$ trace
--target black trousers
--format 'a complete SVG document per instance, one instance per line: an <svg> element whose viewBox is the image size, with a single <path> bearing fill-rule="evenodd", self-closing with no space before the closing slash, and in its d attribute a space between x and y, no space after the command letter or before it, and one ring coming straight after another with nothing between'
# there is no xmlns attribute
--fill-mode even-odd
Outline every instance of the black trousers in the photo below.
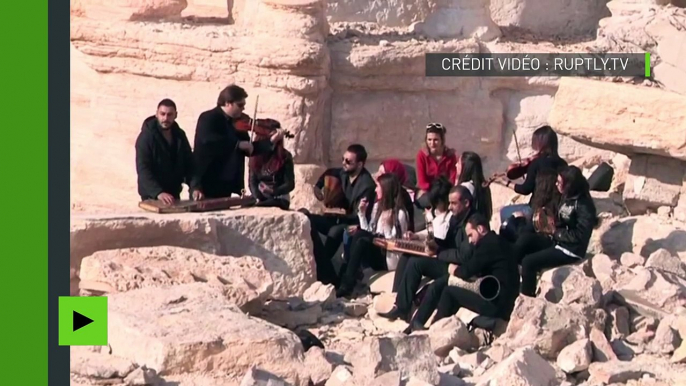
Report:
<svg viewBox="0 0 686 386"><path fill-rule="evenodd" d="M570 256L553 246L534 253L525 255L521 264L521 274L522 280L521 293L526 296L535 297L537 288L538 274L543 270L562 266L572 264L579 261L577 257Z"/></svg>
<svg viewBox="0 0 686 386"><path fill-rule="evenodd" d="M289 210L290 204L291 203L287 200L278 198L270 198L265 200L257 202L254 206L261 207L278 207L283 210Z"/></svg>
<svg viewBox="0 0 686 386"><path fill-rule="evenodd" d="M527 255L532 254L551 247L555 246L554 241L550 238L541 234L535 233L524 233L519 235L514 244L513 251L519 265L521 265L523 258Z"/></svg>
<svg viewBox="0 0 686 386"><path fill-rule="evenodd" d="M437 279L448 274L448 263L434 258L413 256L408 258L406 262L403 266L400 282L398 286L395 305L397 309L403 313L409 314L414 297L419 288L422 277L426 276L432 279ZM398 277L399 271L396 271L396 278ZM404 259L403 255L400 260ZM398 268L400 268L400 262Z"/></svg>
<svg viewBox="0 0 686 386"><path fill-rule="evenodd" d="M357 275L364 263L374 270L379 271L387 270L386 257L386 250L373 244L373 235L365 231L359 230L352 235L349 259L344 264L341 269L340 282L339 288L346 291L352 291L355 286L357 279Z"/></svg>
<svg viewBox="0 0 686 386"><path fill-rule="evenodd" d="M336 216L331 216L312 214L307 214L310 221L310 235L312 239L314 255L316 263L317 280L325 284L333 284L338 287L338 278L332 260L333 256L340 246L347 226L345 223L341 223ZM320 234L325 235L325 240L322 242Z"/></svg>
<svg viewBox="0 0 686 386"><path fill-rule="evenodd" d="M434 319L434 323L439 320L456 314L460 308L464 307L480 315L490 317L498 317L498 309L495 304L490 301L485 300L477 293L461 288L448 285L449 276L445 275L432 283L429 287L412 321L425 326L427 322L434 310L436 310L436 315Z"/></svg>

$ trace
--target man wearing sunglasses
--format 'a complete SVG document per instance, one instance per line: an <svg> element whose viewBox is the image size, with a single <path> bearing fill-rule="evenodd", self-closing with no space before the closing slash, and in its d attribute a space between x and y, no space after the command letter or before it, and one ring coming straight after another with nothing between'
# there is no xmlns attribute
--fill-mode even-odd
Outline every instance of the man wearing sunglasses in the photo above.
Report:
<svg viewBox="0 0 686 386"><path fill-rule="evenodd" d="M357 213L360 202L365 199L368 203L365 215L369 221L376 196L376 184L371 174L365 167L367 156L366 148L359 144L353 144L348 147L342 158L342 167L334 172L339 175L346 203L346 215L327 215L307 214L310 221L311 235L313 241L314 253L317 266L317 279L323 283L338 285L338 276L335 271L332 261L333 256L341 245L346 228L352 225L359 225L359 219ZM315 196L322 200L323 194L316 192L319 188L314 186ZM325 236L324 242L321 239L320 234Z"/></svg>
<svg viewBox="0 0 686 386"><path fill-rule="evenodd" d="M273 150L273 146L283 137L283 133L279 131L269 139L251 142L249 133L236 131L234 123L243 113L248 95L244 89L236 85L230 85L222 90L219 94L216 107L201 114L198 119L194 143L194 155L197 175L203 188L205 198L214 198L229 197L233 194L239 194L244 189L245 157L267 153Z"/></svg>

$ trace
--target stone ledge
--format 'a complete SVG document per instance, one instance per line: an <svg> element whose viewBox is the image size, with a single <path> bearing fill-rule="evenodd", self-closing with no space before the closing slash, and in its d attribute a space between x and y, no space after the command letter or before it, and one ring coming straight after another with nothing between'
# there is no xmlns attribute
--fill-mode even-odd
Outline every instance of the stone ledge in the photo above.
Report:
<svg viewBox="0 0 686 386"><path fill-rule="evenodd" d="M305 215L294 211L286 212L269 208L251 208L219 212L162 215L143 212L139 214L121 215L72 215L70 234L70 266L75 273L79 272L82 259L98 251L114 249L162 246L182 247L222 256L254 256L261 259L274 280L273 298L280 299L302 295L306 288L316 280L312 243L309 236L309 223ZM71 281L71 294L76 296L80 278L75 274Z"/></svg>

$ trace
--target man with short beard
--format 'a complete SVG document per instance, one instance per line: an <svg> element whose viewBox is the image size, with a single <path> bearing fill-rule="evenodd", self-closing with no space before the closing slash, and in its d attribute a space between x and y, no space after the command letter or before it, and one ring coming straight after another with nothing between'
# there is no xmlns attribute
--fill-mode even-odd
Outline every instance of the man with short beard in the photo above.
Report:
<svg viewBox="0 0 686 386"><path fill-rule="evenodd" d="M171 99L164 99L158 103L156 114L145 119L135 144L138 193L142 200L157 199L170 206L175 200L179 200L183 182L188 185L191 197L195 200L203 199L198 180L194 175L194 166L191 147L185 133L176 122L177 112L176 104Z"/></svg>
<svg viewBox="0 0 686 386"><path fill-rule="evenodd" d="M202 113L198 118L194 142L194 157L197 175L203 187L203 191L206 198L218 198L229 197L233 194L240 194L244 188L245 158L272 152L274 144L283 139L283 129L276 130L270 139L259 141L251 142L249 133L236 130L235 123L242 115L248 95L244 89L236 85L230 85L223 89L218 96L216 107Z"/></svg>

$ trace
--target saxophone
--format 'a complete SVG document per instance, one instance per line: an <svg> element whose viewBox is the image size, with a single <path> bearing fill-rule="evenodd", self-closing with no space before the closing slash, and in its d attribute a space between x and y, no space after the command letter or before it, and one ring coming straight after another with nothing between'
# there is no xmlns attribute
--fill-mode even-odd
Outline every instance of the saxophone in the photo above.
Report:
<svg viewBox="0 0 686 386"><path fill-rule="evenodd" d="M490 275L482 277L472 281L467 281L459 278L451 274L448 281L448 285L465 289L477 294L485 300L490 301L496 298L500 292L500 281L494 276Z"/></svg>

